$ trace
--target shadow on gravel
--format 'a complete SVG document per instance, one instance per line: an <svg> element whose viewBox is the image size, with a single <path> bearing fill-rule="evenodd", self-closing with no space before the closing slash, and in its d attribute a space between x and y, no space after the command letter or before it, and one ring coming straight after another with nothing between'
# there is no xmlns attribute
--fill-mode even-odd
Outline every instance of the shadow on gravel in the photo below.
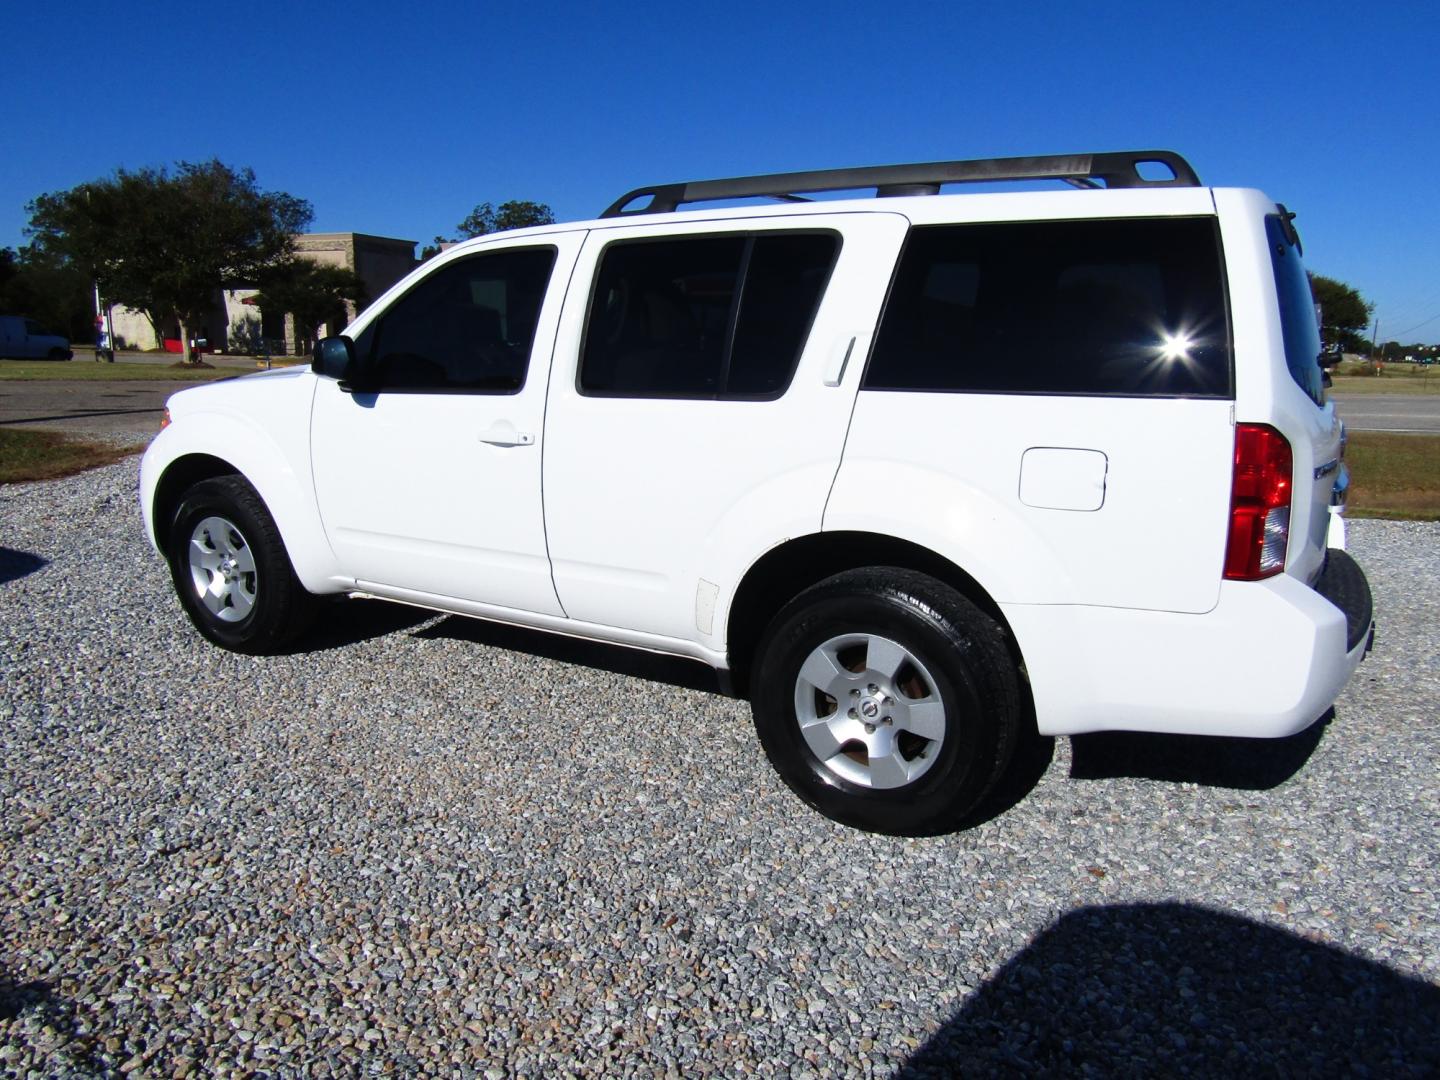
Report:
<svg viewBox="0 0 1440 1080"><path fill-rule="evenodd" d="M341 648L411 628L438 616L435 612L406 605L377 600L355 599L338 599L322 605L314 624L285 654L292 655Z"/></svg>
<svg viewBox="0 0 1440 1080"><path fill-rule="evenodd" d="M1307 730L1282 739L1257 739L1116 732L1072 736L1071 779L1136 778L1247 790L1270 790L1294 776L1309 760L1334 717L1333 707Z"/></svg>
<svg viewBox="0 0 1440 1080"><path fill-rule="evenodd" d="M43 1006L52 999L50 984L40 981L36 981L20 984L14 983L8 976L0 975L0 1021L14 1020L22 1011Z"/></svg>
<svg viewBox="0 0 1440 1080"><path fill-rule="evenodd" d="M0 546L0 584L24 577L47 565L49 561L37 555Z"/></svg>
<svg viewBox="0 0 1440 1080"><path fill-rule="evenodd" d="M94 1057L91 1037L78 1034L80 1025L72 1002L57 994L52 983L38 980L22 983L14 982L7 970L0 968L0 1045L18 1048L32 1042L42 1065L49 1067L42 1075L102 1075L100 1064ZM18 1075L7 1071L6 1075Z"/></svg>
<svg viewBox="0 0 1440 1080"><path fill-rule="evenodd" d="M699 691L721 694L715 671L701 662L629 648L588 641L452 615L434 625L417 631L416 636L426 638L443 638L471 642L495 647Z"/></svg>
<svg viewBox="0 0 1440 1080"><path fill-rule="evenodd" d="M1066 914L980 988L965 1006L897 1072L896 1077L1057 1075L1336 1076L1433 1077L1440 1068L1440 988L1347 953L1241 917L1189 905L1163 904L1083 908Z"/></svg>

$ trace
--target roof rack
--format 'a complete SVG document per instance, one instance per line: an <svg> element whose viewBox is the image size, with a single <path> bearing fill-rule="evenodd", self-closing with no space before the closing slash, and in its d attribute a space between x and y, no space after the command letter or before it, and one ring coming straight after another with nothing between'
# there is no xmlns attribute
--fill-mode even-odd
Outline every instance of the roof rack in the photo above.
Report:
<svg viewBox="0 0 1440 1080"><path fill-rule="evenodd" d="M641 214L673 212L685 203L763 197L793 202L808 202L804 195L819 192L873 188L878 197L937 194L942 184L1057 179L1084 188L1124 188L1201 186L1197 174L1184 158L1172 151L1152 150L1090 154L997 158L786 173L669 184L639 188L627 193L604 211L602 218ZM1142 165L1161 165L1172 175L1154 180L1141 173ZM634 210L626 207L648 195L651 201Z"/></svg>

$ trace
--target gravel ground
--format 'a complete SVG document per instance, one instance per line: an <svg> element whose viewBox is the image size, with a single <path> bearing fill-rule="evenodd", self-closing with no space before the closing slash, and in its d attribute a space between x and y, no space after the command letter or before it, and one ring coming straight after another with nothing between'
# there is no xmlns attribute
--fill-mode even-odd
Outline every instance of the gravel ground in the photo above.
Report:
<svg viewBox="0 0 1440 1080"><path fill-rule="evenodd" d="M65 481L0 488L0 1067L6 1075L312 1074L861 1076L1099 1072L1104 1074L1433 1075L1440 1069L1438 611L1440 525L1356 521L1351 546L1370 574L1382 623L1376 649L1324 725L1282 743L1116 736L1038 742L1014 789L980 825L944 838L902 841L846 831L805 809L769 771L742 704L683 685L691 669L605 652L610 671L579 666L570 646L499 647L529 638L370 601L338 606L306 653L259 660L213 650L185 625L161 564L142 541L132 461Z"/></svg>

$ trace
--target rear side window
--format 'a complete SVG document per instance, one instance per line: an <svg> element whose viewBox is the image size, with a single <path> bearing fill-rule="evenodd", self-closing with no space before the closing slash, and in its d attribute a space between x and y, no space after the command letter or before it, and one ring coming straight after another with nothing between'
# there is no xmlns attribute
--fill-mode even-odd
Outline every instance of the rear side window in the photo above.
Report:
<svg viewBox="0 0 1440 1080"><path fill-rule="evenodd" d="M500 393L517 393L525 383L533 338L557 251L550 246L481 254L446 265L417 283L356 341L356 354L367 359L376 389L386 391Z"/></svg>
<svg viewBox="0 0 1440 1080"><path fill-rule="evenodd" d="M1279 215L1268 215L1265 221L1275 279L1287 366L1294 381L1317 403L1323 403L1323 379L1320 363L1321 342L1316 307L1308 276L1302 264L1298 240Z"/></svg>
<svg viewBox="0 0 1440 1080"><path fill-rule="evenodd" d="M1230 341L1217 227L1213 218L1166 218L932 226L913 229L900 263L863 386L869 389L1184 397L1231 397L1232 390Z"/></svg>
<svg viewBox="0 0 1440 1080"><path fill-rule="evenodd" d="M765 233L617 242L603 252L591 301L579 376L579 389L584 395L713 399L768 399L780 396L788 388L838 251L839 239L835 233Z"/></svg>

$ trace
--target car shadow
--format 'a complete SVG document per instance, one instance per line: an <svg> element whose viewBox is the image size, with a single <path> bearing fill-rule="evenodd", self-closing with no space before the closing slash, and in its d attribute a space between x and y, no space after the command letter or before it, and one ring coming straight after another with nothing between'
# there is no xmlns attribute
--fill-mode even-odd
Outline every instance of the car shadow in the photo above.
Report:
<svg viewBox="0 0 1440 1080"><path fill-rule="evenodd" d="M1071 778L1081 780L1135 778L1245 790L1267 790L1279 786L1300 771L1317 748L1334 716L1333 707L1304 731L1282 739L1263 739L1111 732L1071 736Z"/></svg>
<svg viewBox="0 0 1440 1080"><path fill-rule="evenodd" d="M894 1074L906 1080L951 1076L1116 1075L1249 1076L1435 1076L1440 1064L1440 988L1343 950L1232 914L1188 904L1163 903L1088 907L1067 912L976 990L967 1003Z"/></svg>
<svg viewBox="0 0 1440 1080"><path fill-rule="evenodd" d="M702 662L638 649L596 642L460 616L450 616L417 631L415 636L425 638L444 638L491 646L572 664L714 694L722 694L716 671Z"/></svg>
<svg viewBox="0 0 1440 1080"><path fill-rule="evenodd" d="M49 560L35 554L0 546L0 585L26 576L48 565Z"/></svg>
<svg viewBox="0 0 1440 1080"><path fill-rule="evenodd" d="M0 965L0 1023L7 1025L7 1044L24 1045L30 1032L40 1036L34 1048L44 1057L52 1075L103 1075L101 1063L94 1054L97 1038L90 1026L81 1021L74 1003L57 993L55 983L39 980L20 982L15 980L7 969ZM27 1016L31 1021L24 1025L15 1023Z"/></svg>
<svg viewBox="0 0 1440 1080"><path fill-rule="evenodd" d="M412 628L437 617L437 612L382 600L340 598L323 603L313 625L290 647L280 651L283 656L342 648Z"/></svg>

